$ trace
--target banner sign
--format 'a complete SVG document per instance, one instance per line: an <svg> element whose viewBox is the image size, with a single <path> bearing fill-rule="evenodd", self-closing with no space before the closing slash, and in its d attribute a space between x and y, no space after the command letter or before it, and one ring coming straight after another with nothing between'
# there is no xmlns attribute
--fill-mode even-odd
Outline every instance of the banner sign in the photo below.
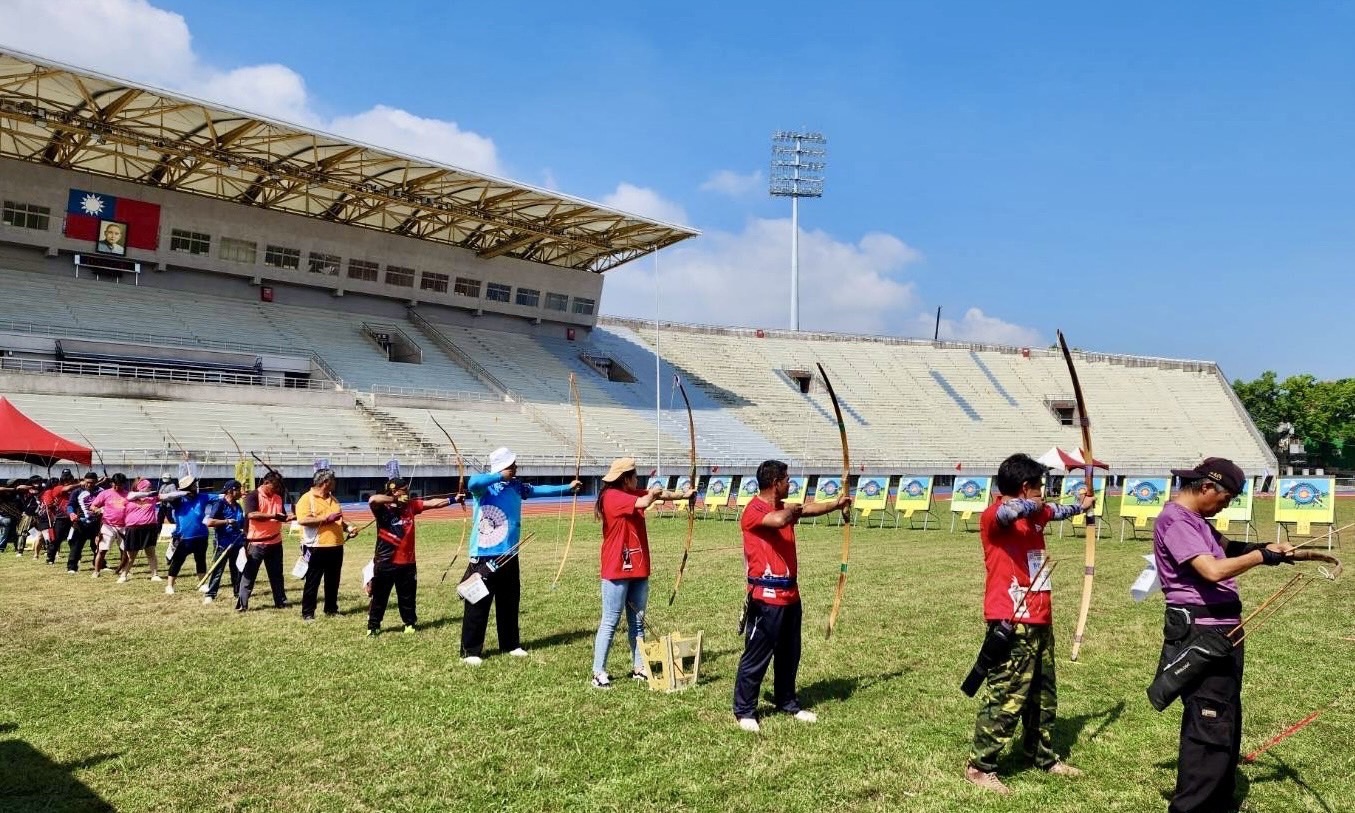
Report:
<svg viewBox="0 0 1355 813"><path fill-rule="evenodd" d="M1169 499L1171 491L1171 481L1169 477L1150 477L1146 478L1125 478L1120 505L1120 513L1122 517L1134 518L1138 527L1145 525L1147 520L1158 516Z"/></svg>

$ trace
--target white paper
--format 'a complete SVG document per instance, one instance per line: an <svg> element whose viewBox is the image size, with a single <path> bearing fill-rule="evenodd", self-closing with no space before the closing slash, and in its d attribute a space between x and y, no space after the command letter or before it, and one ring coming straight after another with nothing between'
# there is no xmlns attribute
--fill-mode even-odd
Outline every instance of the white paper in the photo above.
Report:
<svg viewBox="0 0 1355 813"><path fill-rule="evenodd" d="M1028 579L1032 581L1030 592L1050 592L1052 588L1050 578L1052 568L1048 568L1041 574L1040 570L1046 561L1046 550L1029 550L1027 554ZM1036 573L1039 573L1039 577L1036 581Z"/></svg>
<svg viewBox="0 0 1355 813"><path fill-rule="evenodd" d="M457 589L458 595L471 604L475 604L489 596L489 591L479 573L473 573L470 577L459 584Z"/></svg>
<svg viewBox="0 0 1355 813"><path fill-rule="evenodd" d="M1156 567L1154 556L1150 555L1144 555L1147 565L1137 578L1131 587L1131 596L1135 602L1141 602L1154 593L1161 591L1160 577Z"/></svg>

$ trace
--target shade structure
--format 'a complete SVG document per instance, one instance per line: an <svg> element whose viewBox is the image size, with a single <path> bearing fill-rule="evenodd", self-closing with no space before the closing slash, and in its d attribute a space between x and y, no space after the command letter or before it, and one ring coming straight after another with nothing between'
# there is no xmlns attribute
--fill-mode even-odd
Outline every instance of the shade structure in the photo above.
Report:
<svg viewBox="0 0 1355 813"><path fill-rule="evenodd" d="M1085 464L1079 449L1070 453L1056 447L1052 448L1035 460L1051 469L1059 469L1070 471L1083 468ZM1108 470L1110 466L1094 458L1092 462L1094 467Z"/></svg>
<svg viewBox="0 0 1355 813"><path fill-rule="evenodd" d="M92 464L92 450L82 445L68 440L49 431L23 413L5 398L0 395L0 459L18 460L37 466L50 467L60 460L72 461L87 467Z"/></svg>

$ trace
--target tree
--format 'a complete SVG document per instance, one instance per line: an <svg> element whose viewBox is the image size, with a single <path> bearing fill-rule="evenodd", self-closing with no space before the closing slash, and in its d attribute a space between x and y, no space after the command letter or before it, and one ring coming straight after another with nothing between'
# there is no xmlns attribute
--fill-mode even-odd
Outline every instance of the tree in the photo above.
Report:
<svg viewBox="0 0 1355 813"><path fill-rule="evenodd" d="M1273 371L1266 371L1254 381L1233 381L1234 391L1267 441L1284 459L1288 450L1281 441L1287 434L1302 443L1309 463L1330 468L1350 468L1355 465L1355 379L1319 381L1309 374L1291 376L1280 382Z"/></svg>

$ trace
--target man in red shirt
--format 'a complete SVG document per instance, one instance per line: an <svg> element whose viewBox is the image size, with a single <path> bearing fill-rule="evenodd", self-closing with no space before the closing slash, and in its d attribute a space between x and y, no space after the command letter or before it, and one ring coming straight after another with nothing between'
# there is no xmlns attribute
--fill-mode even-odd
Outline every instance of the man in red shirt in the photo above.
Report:
<svg viewBox="0 0 1355 813"><path fill-rule="evenodd" d="M1043 479L1047 468L1025 454L1015 454L1003 461L994 480L1001 497L982 513L979 524L986 572L983 614L990 630L1005 621L1014 624L1014 639L1009 657L988 672L984 700L978 714L970 760L966 767L966 780L978 786L1005 794L1011 791L996 775L997 757L1012 737L1019 721L1024 727L1024 752L1040 768L1058 776L1077 776L1081 771L1063 762L1052 749L1052 735L1057 705L1050 586L1045 560L1045 525L1093 509L1095 496L1087 494L1079 506L1048 504L1043 501Z"/></svg>
<svg viewBox="0 0 1355 813"><path fill-rule="evenodd" d="M406 633L415 633L417 620L416 605L415 516L424 511L449 506L452 501L446 498L428 499L410 499L408 492L408 481L394 477L387 482L383 493L372 495L368 502L378 528L373 560L374 570L372 578L367 637L379 635L392 588L396 590L398 606Z"/></svg>
<svg viewBox="0 0 1355 813"><path fill-rule="evenodd" d="M744 651L739 664L733 699L733 713L741 729L752 733L761 730L755 715L761 682L774 659L774 703L777 711L792 714L799 721L810 723L817 721L815 713L801 708L796 693L796 678L801 651L802 608L797 583L797 562L794 526L804 517L813 517L849 507L851 502L845 490L834 500L785 505L790 480L786 463L770 459L759 466L756 474L759 492L744 509L740 520L747 573L748 592Z"/></svg>

